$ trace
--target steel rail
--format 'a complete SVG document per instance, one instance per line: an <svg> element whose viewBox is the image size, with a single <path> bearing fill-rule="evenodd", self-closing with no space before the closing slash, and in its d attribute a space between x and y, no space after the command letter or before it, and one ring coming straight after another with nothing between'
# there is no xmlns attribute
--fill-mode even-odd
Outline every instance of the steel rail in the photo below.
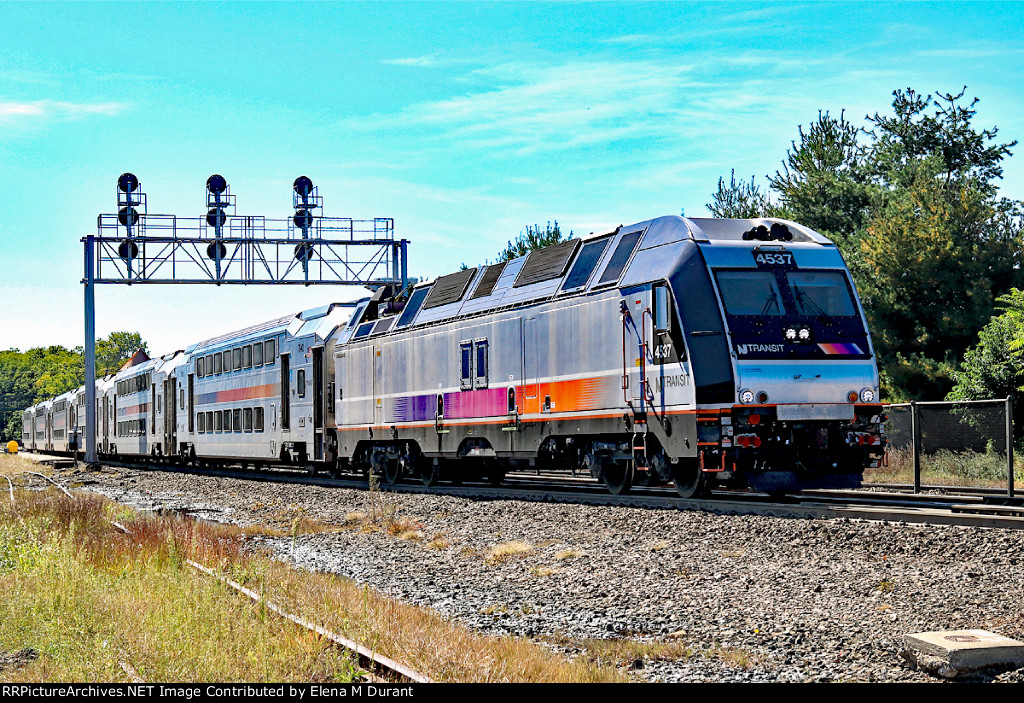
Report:
<svg viewBox="0 0 1024 703"><path fill-rule="evenodd" d="M74 499L74 496L70 492L57 482L41 473L29 471L26 471L22 474L28 474L37 476L42 478L55 486L61 490L68 498Z"/></svg>
<svg viewBox="0 0 1024 703"><path fill-rule="evenodd" d="M265 607L286 620L312 631L331 642L355 653L362 663L367 664L381 674L387 676L398 677L416 683L433 683L431 679L425 675L380 653L295 615L288 613L275 603L264 598L258 593L249 589L218 573L212 569L190 559L185 559L186 563L193 568L214 578ZM127 535L132 534L127 526L109 519L105 520ZM122 667L129 676L138 679L138 674L129 665L122 663Z"/></svg>
<svg viewBox="0 0 1024 703"><path fill-rule="evenodd" d="M288 613L273 602L263 598L260 594L241 585L196 562L186 559L186 563L197 570L212 576L233 589L247 596L255 602L260 603L283 618L312 631L336 644L357 654L361 662L366 662L379 671L385 674L397 675L415 683L433 683L429 677L354 641L332 632L300 617Z"/></svg>
<svg viewBox="0 0 1024 703"><path fill-rule="evenodd" d="M1024 510L1003 506L980 506L965 497L958 503L941 500L922 501L915 498L883 500L867 490L848 497L828 496L828 492L795 494L781 501L763 494L720 491L705 499L683 499L671 488L648 488L617 496L606 492L600 483L583 478L560 482L525 476L498 487L483 483L463 485L443 484L427 487L416 483L378 484L381 491L423 494L433 493L480 500L506 500L674 510L690 510L733 515L758 515L802 519L839 518L923 524L970 526L1009 529L1024 529ZM222 468L172 467L120 461L103 463L109 466L148 471L163 471L264 482L285 483L368 490L366 478L331 478L307 475L296 470L275 469L260 471Z"/></svg>

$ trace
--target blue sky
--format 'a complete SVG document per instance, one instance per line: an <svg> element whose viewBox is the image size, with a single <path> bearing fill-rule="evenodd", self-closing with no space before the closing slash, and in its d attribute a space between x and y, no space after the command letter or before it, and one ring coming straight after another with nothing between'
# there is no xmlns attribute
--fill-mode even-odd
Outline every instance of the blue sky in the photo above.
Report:
<svg viewBox="0 0 1024 703"><path fill-rule="evenodd" d="M826 109L862 125L865 114L890 111L892 90L967 91L979 98L977 126L999 126L1001 142L1024 138L1024 5L1017 3L570 3L215 3L0 3L0 296L6 316L0 327L0 348L82 344L82 236L95 232L96 215L115 211L115 181L124 170L139 175L152 212L194 217L204 212L204 180L215 171L229 179L240 213L284 217L291 211L290 185L297 175L309 175L319 187L328 217L395 217L397 235L410 240L411 275L431 277L491 258L527 225L556 219L577 234L667 214L702 216L719 177L774 174L798 130ZM358 288L104 287L97 297L97 334L137 329L156 353L289 312L364 295ZM1024 198L1024 157L1019 146L1005 168L1003 190L1008 197Z"/></svg>

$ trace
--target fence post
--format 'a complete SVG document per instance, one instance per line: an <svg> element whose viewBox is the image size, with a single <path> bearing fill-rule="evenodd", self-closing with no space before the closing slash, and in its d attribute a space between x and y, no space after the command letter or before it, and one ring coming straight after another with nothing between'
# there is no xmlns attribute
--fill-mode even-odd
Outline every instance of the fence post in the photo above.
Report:
<svg viewBox="0 0 1024 703"><path fill-rule="evenodd" d="M913 452L914 482L914 493L920 493L921 489L920 450L920 425L917 405L915 401L910 401L911 415L912 442Z"/></svg>
<svg viewBox="0 0 1024 703"><path fill-rule="evenodd" d="M1013 397L1011 395L1006 397L1006 438L1008 475L1007 479L1008 497L1014 497L1014 462L1013 431Z"/></svg>

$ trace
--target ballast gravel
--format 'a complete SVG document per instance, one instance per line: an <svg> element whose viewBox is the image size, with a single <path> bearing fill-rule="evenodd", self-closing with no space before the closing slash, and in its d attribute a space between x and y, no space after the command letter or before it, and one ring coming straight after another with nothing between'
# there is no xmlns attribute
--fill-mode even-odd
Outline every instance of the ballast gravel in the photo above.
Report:
<svg viewBox="0 0 1024 703"><path fill-rule="evenodd" d="M111 498L143 508L182 509L208 519L246 524L273 522L285 528L299 516L344 529L262 541L280 556L302 567L334 573L364 583L392 597L431 608L459 622L489 634L526 636L573 657L580 650L579 639L628 638L649 642L682 643L673 659L648 658L619 663L639 680L655 682L909 682L938 680L914 667L901 655L905 633L952 629L984 629L1024 641L1024 531L836 520L815 520L468 498L262 482L165 472L116 469L70 475L68 480ZM977 681L1024 682L1024 669L975 675ZM395 535L367 524L374 516L393 522Z"/></svg>

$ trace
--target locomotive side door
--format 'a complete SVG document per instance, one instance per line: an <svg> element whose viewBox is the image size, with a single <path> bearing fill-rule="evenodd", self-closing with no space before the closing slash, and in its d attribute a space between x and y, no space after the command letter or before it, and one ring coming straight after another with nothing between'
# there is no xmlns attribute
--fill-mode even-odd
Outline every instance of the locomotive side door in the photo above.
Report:
<svg viewBox="0 0 1024 703"><path fill-rule="evenodd" d="M336 421L338 425L358 425L371 424L373 420L373 387L374 363L371 358L374 351L372 346L348 347L339 357L336 371L337 395L336 412Z"/></svg>
<svg viewBox="0 0 1024 703"><path fill-rule="evenodd" d="M324 380L325 376L323 366L324 349L321 345L312 349L313 402L313 425L314 435L313 439L314 449L313 460L322 461L324 457L324 415L325 411L324 404Z"/></svg>
<svg viewBox="0 0 1024 703"><path fill-rule="evenodd" d="M345 402L345 393L348 385L346 382L348 378L348 350L334 354L334 424L340 427L347 424L345 420L345 410L347 406Z"/></svg>
<svg viewBox="0 0 1024 703"><path fill-rule="evenodd" d="M538 409L537 397L538 393L538 380L540 371L540 337L537 317L532 317L524 319L523 336L523 387L524 407L519 409L521 413L536 413Z"/></svg>
<svg viewBox="0 0 1024 703"><path fill-rule="evenodd" d="M372 385L371 392L373 408L373 425L384 425L384 410L381 396L383 385L383 379L384 365L382 355L382 346L379 344L375 344L372 348Z"/></svg>
<svg viewBox="0 0 1024 703"><path fill-rule="evenodd" d="M109 397L104 397L102 404L102 451L105 453L109 452L109 433L110 411L110 401Z"/></svg>
<svg viewBox="0 0 1024 703"><path fill-rule="evenodd" d="M163 412L164 422L164 454L169 456L176 454L176 396L175 377L169 374L164 383L163 396L164 404Z"/></svg>

